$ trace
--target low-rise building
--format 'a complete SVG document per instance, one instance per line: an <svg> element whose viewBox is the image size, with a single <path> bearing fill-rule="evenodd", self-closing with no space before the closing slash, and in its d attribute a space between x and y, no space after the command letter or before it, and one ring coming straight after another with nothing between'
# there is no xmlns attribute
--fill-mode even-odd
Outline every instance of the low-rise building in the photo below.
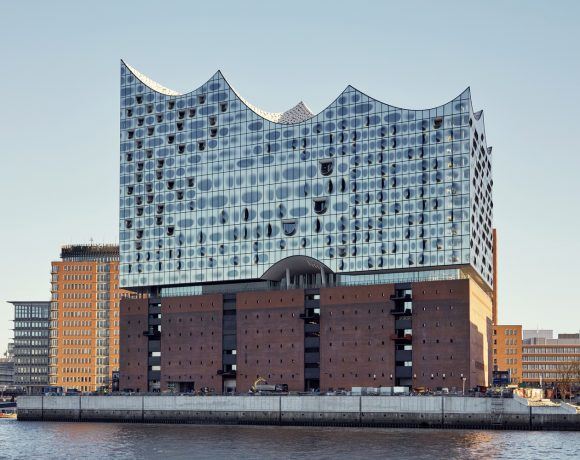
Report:
<svg viewBox="0 0 580 460"><path fill-rule="evenodd" d="M527 383L557 384L564 381L578 381L580 377L580 334L576 333L570 334L559 334L556 339L546 331L529 331L523 331L524 335L522 350L522 382Z"/></svg>
<svg viewBox="0 0 580 460"><path fill-rule="evenodd" d="M522 380L522 325L495 325L493 335L493 370L497 372L500 371L508 371L510 376L510 384L519 384Z"/></svg>

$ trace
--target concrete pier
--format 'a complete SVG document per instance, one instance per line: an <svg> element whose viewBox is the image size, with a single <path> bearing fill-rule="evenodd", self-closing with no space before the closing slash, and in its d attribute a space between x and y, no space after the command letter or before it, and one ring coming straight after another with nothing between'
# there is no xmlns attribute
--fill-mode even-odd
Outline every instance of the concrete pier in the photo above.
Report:
<svg viewBox="0 0 580 460"><path fill-rule="evenodd" d="M207 396L134 396L26 396L18 398L18 420L156 423L239 424L290 425L449 428L545 430L580 430L580 415L574 406L566 404L544 406L532 405L524 398L481 398L449 396Z"/></svg>

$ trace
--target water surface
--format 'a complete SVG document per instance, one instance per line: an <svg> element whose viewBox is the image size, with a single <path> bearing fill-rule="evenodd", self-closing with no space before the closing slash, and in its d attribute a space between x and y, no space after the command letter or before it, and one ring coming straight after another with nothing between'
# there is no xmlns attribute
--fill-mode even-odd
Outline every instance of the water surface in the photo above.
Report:
<svg viewBox="0 0 580 460"><path fill-rule="evenodd" d="M291 427L124 424L41 422L20 422L13 420L0 420L0 459L21 459L25 458L46 459L84 458L91 459L207 459L220 458L225 460L242 459L374 459L465 459L476 458L521 459L525 458L546 460L565 458L580 458L580 434L576 432L539 432L369 428Z"/></svg>

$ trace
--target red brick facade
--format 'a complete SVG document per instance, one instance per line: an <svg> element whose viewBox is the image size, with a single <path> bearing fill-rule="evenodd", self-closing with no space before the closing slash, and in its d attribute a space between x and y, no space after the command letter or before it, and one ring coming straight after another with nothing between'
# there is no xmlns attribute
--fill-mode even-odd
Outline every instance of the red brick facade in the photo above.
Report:
<svg viewBox="0 0 580 460"><path fill-rule="evenodd" d="M376 286L334 288L320 289L320 325L321 329L320 348L320 385L323 390L341 388L350 389L355 381L357 386L392 386L395 362L394 344L390 337L394 331L394 317L390 312L393 307L390 297L394 292L394 285L380 285Z"/></svg>
<svg viewBox="0 0 580 460"><path fill-rule="evenodd" d="M120 379L119 386L121 390L131 389L140 392L146 392L148 389L148 379L147 375L148 361L148 338L142 334L147 330L148 322L148 299L130 299L126 298L121 300L120 311Z"/></svg>
<svg viewBox="0 0 580 460"><path fill-rule="evenodd" d="M196 390L205 387L221 392L221 377L216 373L221 369L222 349L222 318L223 304L221 295L203 295L196 296L164 298L162 302L162 310L161 323L162 329L161 352L161 390L167 390L169 382L192 382Z"/></svg>
<svg viewBox="0 0 580 460"><path fill-rule="evenodd" d="M237 392L247 392L259 375L271 383L283 383L288 385L290 391L302 391L304 387L304 321L299 317L304 311L304 291L300 290L239 293L237 299Z"/></svg>
<svg viewBox="0 0 580 460"><path fill-rule="evenodd" d="M381 285L323 288L316 292L300 290L241 292L235 296L235 337L227 352L228 362L236 366L227 371L222 347L224 302L222 294L167 298L161 299L161 391L168 389L170 382L193 382L196 390L206 386L221 393L223 380L221 372L228 372L228 379L235 378L237 393L246 393L259 376L274 384L288 384L290 391L305 391L305 378L310 384L318 371L315 361L319 359L320 391L357 386L397 386L397 380L416 387L461 387L464 374L466 388L489 383L492 305L490 297L471 279L416 283L409 285ZM143 335L148 323L147 300L126 300L122 303L121 324L121 388L147 390L148 338ZM412 316L393 313L400 291L412 288ZM308 322L317 304L320 312L319 330ZM397 337L397 330L404 333L405 338ZM307 323L302 319L307 309ZM234 307L228 303L228 313ZM411 360L412 367L405 366Z"/></svg>

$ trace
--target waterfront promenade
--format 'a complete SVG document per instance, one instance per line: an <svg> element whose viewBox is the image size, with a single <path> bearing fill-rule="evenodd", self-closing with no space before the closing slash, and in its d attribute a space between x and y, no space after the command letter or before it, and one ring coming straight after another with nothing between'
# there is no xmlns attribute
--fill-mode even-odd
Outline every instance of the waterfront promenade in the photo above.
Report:
<svg viewBox="0 0 580 460"><path fill-rule="evenodd" d="M18 420L127 422L134 423L174 423L286 425L345 426L440 428L513 429L534 430L580 430L580 416L576 407L565 403L539 405L517 396L513 398L482 398L451 396L206 396L131 396L25 396L18 399Z"/></svg>

